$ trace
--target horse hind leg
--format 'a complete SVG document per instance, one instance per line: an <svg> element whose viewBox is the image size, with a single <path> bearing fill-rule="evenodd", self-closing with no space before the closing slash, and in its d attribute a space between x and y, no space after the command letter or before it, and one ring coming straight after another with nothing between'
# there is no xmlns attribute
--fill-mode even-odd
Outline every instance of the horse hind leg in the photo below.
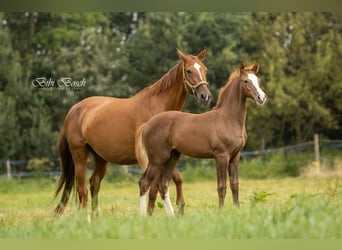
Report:
<svg viewBox="0 0 342 250"><path fill-rule="evenodd" d="M173 182L175 183L176 187L176 195L177 215L183 215L184 213L185 202L184 199L182 185L182 176L180 172L176 169L174 169L172 176Z"/></svg>
<svg viewBox="0 0 342 250"><path fill-rule="evenodd" d="M80 147L72 147L70 148L73 160L74 160L75 168L75 175L77 191L79 199L79 205L83 207L81 208L85 208L87 207L88 195L88 190L86 184L86 165L88 153L87 148L84 146Z"/></svg>
<svg viewBox="0 0 342 250"><path fill-rule="evenodd" d="M150 181L147 177L149 169L150 168L146 168L146 169L143 174L139 181L140 202L140 214L144 216L145 216L147 211L146 200L146 194L150 186Z"/></svg>
<svg viewBox="0 0 342 250"><path fill-rule="evenodd" d="M180 156L179 152L175 150L172 150L170 159L168 160L163 169L159 185L159 191L164 204L165 209L167 214L172 215L174 215L174 211L170 200L169 191L169 187L170 181L176 171L175 166ZM179 198L178 195L178 189L177 192L177 198ZM179 173L180 179L181 177Z"/></svg>
<svg viewBox="0 0 342 250"><path fill-rule="evenodd" d="M146 215L146 209L150 215L152 215L156 198L158 191L158 182L161 172L159 167L155 166L149 164L142 177L141 177L139 181L140 199L140 211L141 215ZM150 189L149 195L149 199L148 208L146 208L146 194L149 189Z"/></svg>
<svg viewBox="0 0 342 250"><path fill-rule="evenodd" d="M92 215L98 215L99 212L98 207L98 195L100 188L101 182L105 175L107 167L107 161L106 161L97 154L94 152L92 152L94 159L94 171L92 175L89 180L92 203Z"/></svg>
<svg viewBox="0 0 342 250"><path fill-rule="evenodd" d="M160 181L158 185L159 191L161 195L163 202L166 214L169 215L174 216L174 210L170 199L169 190L169 186L170 178L165 177L164 173L163 175L160 179Z"/></svg>

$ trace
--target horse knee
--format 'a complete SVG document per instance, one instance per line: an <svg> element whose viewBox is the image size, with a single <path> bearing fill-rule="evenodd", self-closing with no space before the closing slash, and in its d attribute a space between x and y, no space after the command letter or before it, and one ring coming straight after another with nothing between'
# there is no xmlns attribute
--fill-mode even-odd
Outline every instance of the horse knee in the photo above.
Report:
<svg viewBox="0 0 342 250"><path fill-rule="evenodd" d="M237 182L233 183L231 183L230 186L231 191L234 192L238 192L239 188L239 183Z"/></svg>
<svg viewBox="0 0 342 250"><path fill-rule="evenodd" d="M226 185L219 185L217 188L217 190L218 194L223 195L227 194L226 193L227 187Z"/></svg>

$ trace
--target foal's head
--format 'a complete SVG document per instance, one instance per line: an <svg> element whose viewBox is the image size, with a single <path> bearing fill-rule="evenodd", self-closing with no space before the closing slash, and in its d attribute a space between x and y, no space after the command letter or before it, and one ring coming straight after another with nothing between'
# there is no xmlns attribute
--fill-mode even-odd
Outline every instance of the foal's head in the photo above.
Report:
<svg viewBox="0 0 342 250"><path fill-rule="evenodd" d="M248 67L243 63L241 63L240 68L240 84L242 84L244 92L247 97L253 98L255 102L262 105L266 103L267 97L263 90L259 87L259 83L260 79L255 75L258 73L259 69L259 64L257 63L253 64L253 65Z"/></svg>
<svg viewBox="0 0 342 250"><path fill-rule="evenodd" d="M206 53L205 47L197 56L187 55L182 52L177 48L177 52L179 56L183 63L183 71L184 83L186 91L190 94L195 96L198 102L203 105L208 105L210 102L212 97L208 85L206 78L206 74L207 68L202 62L204 58Z"/></svg>

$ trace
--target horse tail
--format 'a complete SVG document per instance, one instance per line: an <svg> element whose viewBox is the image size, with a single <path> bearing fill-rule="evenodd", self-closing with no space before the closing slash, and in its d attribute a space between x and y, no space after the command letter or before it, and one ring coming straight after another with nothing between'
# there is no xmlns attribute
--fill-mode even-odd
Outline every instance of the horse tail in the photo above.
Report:
<svg viewBox="0 0 342 250"><path fill-rule="evenodd" d="M59 203L55 209L55 214L58 215L62 214L66 205L68 201L72 190L75 184L75 167L67 140L65 134L63 127L59 135L57 147L62 164L62 171L55 194L55 199L59 193L63 188L61 199Z"/></svg>
<svg viewBox="0 0 342 250"><path fill-rule="evenodd" d="M143 141L143 130L145 126L145 123L144 123L136 130L135 139L135 152L137 160L142 170L145 170L147 168L148 164L148 159L145 147Z"/></svg>

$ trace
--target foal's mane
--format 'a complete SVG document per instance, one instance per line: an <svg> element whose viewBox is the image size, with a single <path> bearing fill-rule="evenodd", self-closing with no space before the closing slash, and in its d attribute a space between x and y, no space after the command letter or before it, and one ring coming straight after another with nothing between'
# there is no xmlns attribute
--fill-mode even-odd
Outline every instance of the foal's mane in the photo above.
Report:
<svg viewBox="0 0 342 250"><path fill-rule="evenodd" d="M240 72L241 71L237 70L232 73L231 74L228 79L227 83L220 89L217 103L214 109L216 109L220 107L223 101L223 96L225 96L225 92L229 90L229 86L234 82L236 81L236 79L240 77Z"/></svg>
<svg viewBox="0 0 342 250"><path fill-rule="evenodd" d="M216 106L213 108L215 109L219 108L221 105L223 101L223 96L225 96L225 94L230 88L229 86L239 78L241 74L240 69L236 69L233 73L232 72L228 79L227 83L220 89L219 94L218 100ZM245 67L243 70L245 72L252 71L252 66Z"/></svg>
<svg viewBox="0 0 342 250"><path fill-rule="evenodd" d="M181 63L181 61L180 61L174 66L157 81L151 85L145 88L144 91L148 91L148 94L153 96L161 93L168 89L170 86L171 88L172 83L176 81L178 68Z"/></svg>

